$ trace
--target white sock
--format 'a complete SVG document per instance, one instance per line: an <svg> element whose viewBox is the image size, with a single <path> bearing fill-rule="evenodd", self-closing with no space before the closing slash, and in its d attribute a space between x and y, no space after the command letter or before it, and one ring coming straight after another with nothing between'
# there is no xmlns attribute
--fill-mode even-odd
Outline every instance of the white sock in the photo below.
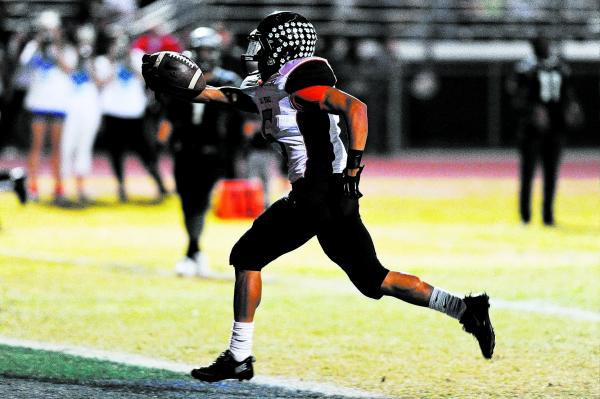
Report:
<svg viewBox="0 0 600 399"><path fill-rule="evenodd" d="M456 319L460 320L463 314L466 309L466 305L462 299L456 296L441 289L434 287L430 299L429 304L429 308L437 310L450 316Z"/></svg>
<svg viewBox="0 0 600 399"><path fill-rule="evenodd" d="M254 327L254 323L238 322L234 321L233 323L229 349L236 361L242 361L252 354L253 333Z"/></svg>

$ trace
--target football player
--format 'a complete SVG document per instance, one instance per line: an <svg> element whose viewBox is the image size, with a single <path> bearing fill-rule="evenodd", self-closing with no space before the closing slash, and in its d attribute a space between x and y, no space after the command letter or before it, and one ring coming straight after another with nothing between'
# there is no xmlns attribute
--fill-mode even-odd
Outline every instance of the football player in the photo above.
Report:
<svg viewBox="0 0 600 399"><path fill-rule="evenodd" d="M195 103L179 100L171 96L159 95L166 117L160 124L159 141L166 141L170 131L169 144L174 160L174 175L177 192L180 198L188 241L185 257L176 264L175 271L179 276L206 276L210 274L208 259L199 246L199 240L204 226L205 214L208 208L211 192L219 177L234 178L236 152L242 136L242 114L225 104L217 102L206 103ZM221 36L213 29L206 27L198 27L189 34L189 49L184 53L199 65L208 83L213 86L240 86L241 79L236 73L220 68L220 57L222 42Z"/></svg>
<svg viewBox="0 0 600 399"><path fill-rule="evenodd" d="M299 247L315 235L328 257L340 266L360 292L369 298L378 299L385 295L395 297L412 304L432 308L459 320L465 330L474 335L485 358L492 358L495 342L495 335L488 315L489 299L487 295L460 297L426 283L415 276L389 270L378 261L371 238L360 217L359 211L361 160L367 137L367 110L364 103L335 87L336 77L326 59L314 57L317 36L313 25L302 16L292 12L276 12L266 17L249 36L250 42L244 60L258 64L258 73L247 77L243 89L209 86L197 96L196 101L228 103L259 114L262 120L262 134L279 146L287 159L292 190L288 196L277 201L255 220L251 228L240 238L231 251L230 264L235 267L234 318L229 347L211 365L192 370L192 377L210 382L226 379L251 379L253 374L252 344L255 312L260 302L262 289L261 270L274 259ZM153 64L147 56L145 68L150 87L160 90L166 78L152 78ZM348 151L342 142L338 125L340 116L346 120L349 136Z"/></svg>
<svg viewBox="0 0 600 399"><path fill-rule="evenodd" d="M519 208L522 223L529 224L531 217L531 189L536 165L540 160L543 171L543 204L542 211L543 223L547 226L553 226L555 222L553 208L564 131L568 128L577 125L582 118L581 110L575 100L570 80L570 69L551 49L549 40L541 35L531 41L534 57L526 59L517 63L510 88L513 96L513 104L520 115L518 136L519 140L520 166L520 185Z"/></svg>

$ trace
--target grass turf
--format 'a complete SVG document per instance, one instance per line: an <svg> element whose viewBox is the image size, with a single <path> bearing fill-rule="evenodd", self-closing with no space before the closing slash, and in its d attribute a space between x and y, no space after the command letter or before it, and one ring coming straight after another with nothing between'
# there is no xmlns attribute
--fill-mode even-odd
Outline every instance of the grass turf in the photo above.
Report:
<svg viewBox="0 0 600 399"><path fill-rule="evenodd" d="M597 363L600 355L599 322L497 308L491 309L498 339L496 355L490 363L481 359L475 340L460 331L459 324L443 315L386 298L378 302L362 298L313 241L276 261L266 269L262 303L257 317L255 340L256 369L259 374L289 376L350 386L402 397L590 397L598 394ZM176 198L154 207L136 204L95 207L81 210L66 210L35 204L22 209L6 194L0 200L3 229L0 234L0 335L131 352L189 363L206 363L226 347L231 318L231 280L182 280L171 275L173 263L180 255L185 242ZM562 180L557 203L558 228L541 228L537 217L528 228L517 224L515 181L499 179L414 179L374 178L364 180L363 219L371 231L381 260L387 267L416 274L429 282L459 293L486 289L494 299L537 301L595 311L600 310L600 295L597 290L600 273L600 228L597 180ZM229 249L251 221L225 222L209 217L203 244L217 272L232 273L226 262Z"/></svg>
<svg viewBox="0 0 600 399"><path fill-rule="evenodd" d="M92 359L88 359L56 352L35 350L27 348L0 345L0 375L14 377L47 380L74 381L105 380L160 380L171 379L178 380L183 378L182 374L163 370L129 366L117 363Z"/></svg>

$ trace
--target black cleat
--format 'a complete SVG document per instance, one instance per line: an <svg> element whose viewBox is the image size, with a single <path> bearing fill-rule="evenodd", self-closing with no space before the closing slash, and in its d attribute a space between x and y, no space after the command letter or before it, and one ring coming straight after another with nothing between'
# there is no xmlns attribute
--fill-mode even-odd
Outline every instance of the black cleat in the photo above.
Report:
<svg viewBox="0 0 600 399"><path fill-rule="evenodd" d="M229 350L226 350L209 366L191 370L191 376L199 380L207 382L215 382L227 379L250 380L254 375L252 362L255 362L255 358L251 355L244 360L239 362L234 359L233 356Z"/></svg>
<svg viewBox="0 0 600 399"><path fill-rule="evenodd" d="M489 297L486 293L475 296L467 296L463 299L466 305L466 309L460 320L464 330L469 333L474 335L478 342L483 356L487 359L491 359L492 357L495 345L495 333L489 317Z"/></svg>
<svg viewBox="0 0 600 399"><path fill-rule="evenodd" d="M26 174L23 168L13 168L10 172L11 179L13 183L13 189L19 200L21 204L25 204L28 199L28 195L26 185Z"/></svg>

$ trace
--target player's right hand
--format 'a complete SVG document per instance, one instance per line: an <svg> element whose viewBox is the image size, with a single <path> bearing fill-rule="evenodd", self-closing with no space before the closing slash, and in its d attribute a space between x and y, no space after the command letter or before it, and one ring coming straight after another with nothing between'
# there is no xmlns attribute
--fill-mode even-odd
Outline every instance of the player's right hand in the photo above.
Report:
<svg viewBox="0 0 600 399"><path fill-rule="evenodd" d="M342 183L343 193L344 197L355 200L357 200L363 196L359 189L360 176L364 167L365 166L360 166L358 172L353 176L348 173L348 169L345 169L342 175Z"/></svg>

